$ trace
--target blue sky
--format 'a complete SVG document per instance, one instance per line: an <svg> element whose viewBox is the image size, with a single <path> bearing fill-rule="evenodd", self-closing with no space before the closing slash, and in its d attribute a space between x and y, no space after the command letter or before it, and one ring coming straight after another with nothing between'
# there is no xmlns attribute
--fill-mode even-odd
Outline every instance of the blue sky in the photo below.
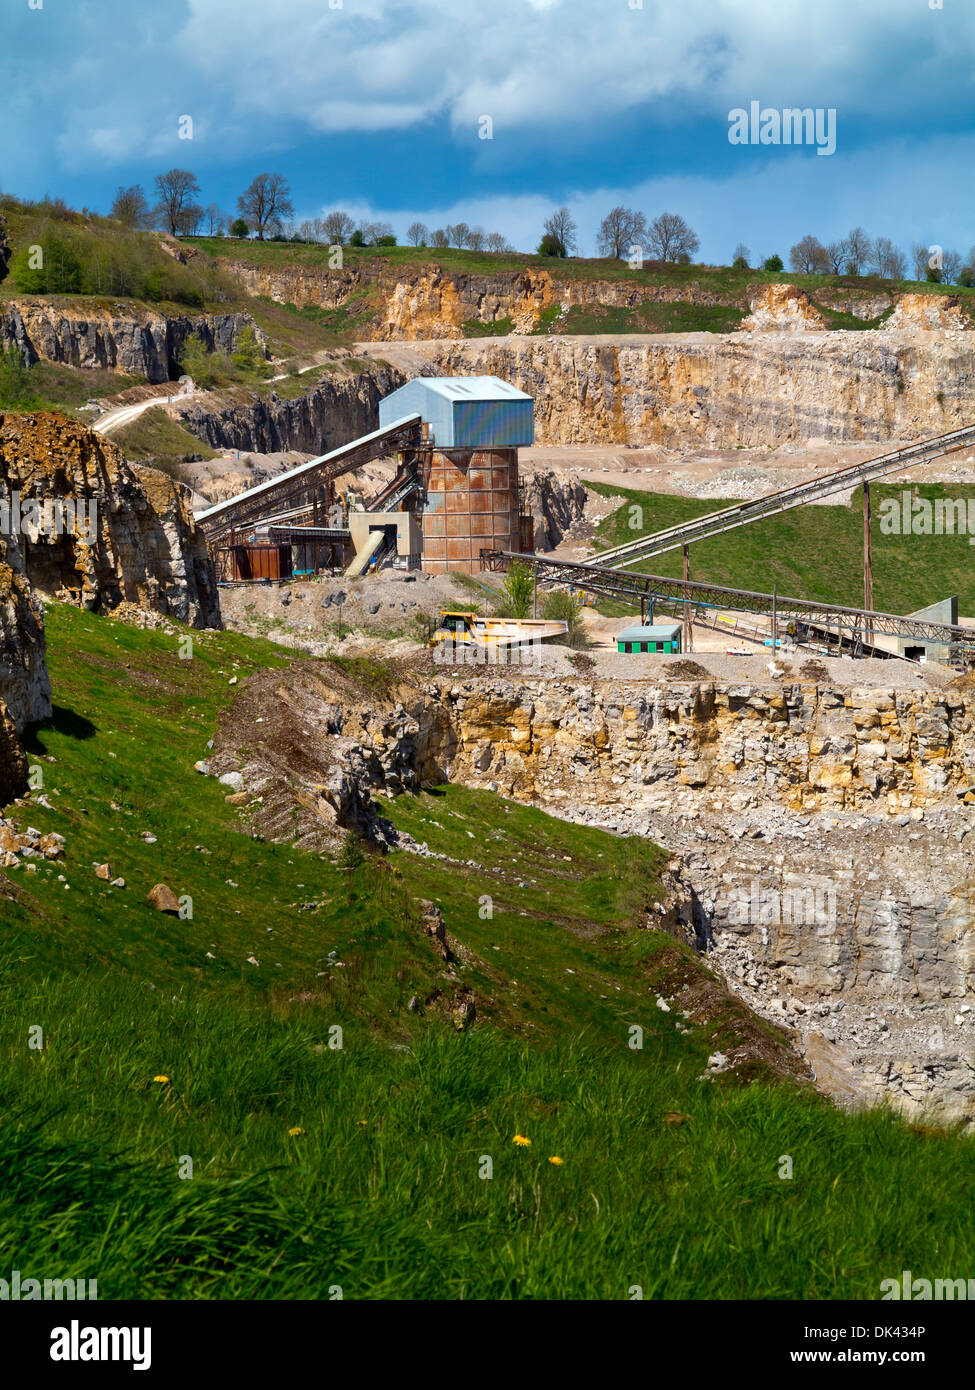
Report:
<svg viewBox="0 0 975 1390"><path fill-rule="evenodd" d="M582 253L594 254L598 221L618 201L647 212L681 211L699 234L702 260L725 262L740 239L757 255L782 254L807 231L831 241L857 223L908 248L916 240L966 251L975 243L975 6L958 0L817 0L500 0L116 0L32 0L0 0L0 89L4 94L0 186L23 196L61 195L74 205L106 210L119 184L144 183L174 164L191 168L202 184L202 201L233 210L238 193L258 171L280 171L289 179L299 220L341 207L357 218L390 220L401 236L415 216L432 226L462 220L504 233L520 249L533 249L550 209L566 202L579 221ZM728 142L729 112L756 100L764 107L836 108L837 151L822 158L810 147L734 146ZM180 117L193 118L193 140L178 138ZM477 138L482 116L493 120L493 139Z"/></svg>

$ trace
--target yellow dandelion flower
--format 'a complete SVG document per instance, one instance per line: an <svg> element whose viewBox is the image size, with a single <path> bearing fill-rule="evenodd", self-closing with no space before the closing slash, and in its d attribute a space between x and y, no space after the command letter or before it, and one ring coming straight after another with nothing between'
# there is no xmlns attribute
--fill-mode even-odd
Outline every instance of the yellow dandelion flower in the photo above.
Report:
<svg viewBox="0 0 975 1390"><path fill-rule="evenodd" d="M168 1076L159 1074L161 1075L156 1075L153 1079L153 1083L168 1084L170 1080Z"/></svg>
<svg viewBox="0 0 975 1390"><path fill-rule="evenodd" d="M561 1157L556 1155L554 1156L550 1156L548 1160L550 1164L557 1166L562 1166L564 1161Z"/></svg>
<svg viewBox="0 0 975 1390"><path fill-rule="evenodd" d="M300 1126L296 1126L289 1128L288 1133L289 1137L296 1137L306 1133Z"/></svg>
<svg viewBox="0 0 975 1390"><path fill-rule="evenodd" d="M357 1122L359 1126L367 1126L368 1122L367 1120L361 1120Z"/></svg>
<svg viewBox="0 0 975 1390"><path fill-rule="evenodd" d="M517 1133L513 1138L512 1142L519 1147L530 1146L532 1141L527 1137Z"/></svg>

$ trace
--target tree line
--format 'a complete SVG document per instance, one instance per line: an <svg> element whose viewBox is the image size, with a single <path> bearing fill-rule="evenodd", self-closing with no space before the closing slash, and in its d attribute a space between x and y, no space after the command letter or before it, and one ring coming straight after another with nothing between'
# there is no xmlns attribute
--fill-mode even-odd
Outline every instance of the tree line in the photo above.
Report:
<svg viewBox="0 0 975 1390"><path fill-rule="evenodd" d="M843 274L855 276L873 274L885 279L912 279L934 283L956 284L968 287L975 286L975 246L965 258L957 251L918 242L912 244L909 257L888 237L873 238L859 225L844 238L824 245L812 234L805 235L790 249L790 268L798 273ZM911 278L907 276L908 266L915 272Z"/></svg>
<svg viewBox="0 0 975 1390"><path fill-rule="evenodd" d="M296 225L290 185L280 173L260 173L237 198L237 213L235 218L212 203L205 207L199 200L201 188L193 172L175 167L154 179L155 204L151 204L141 184L118 188L111 209L111 216L127 228L142 229L161 226L175 236L199 235L244 237L365 247L396 246L397 238L389 222L356 222L340 209ZM514 249L501 234L462 222L430 231L424 222L414 221L407 230L408 244L436 248L456 247L476 251L510 252Z"/></svg>
<svg viewBox="0 0 975 1390"><path fill-rule="evenodd" d="M204 234L364 247L387 247L399 244L391 223L381 221L357 223L340 209L296 224L290 186L281 173L259 173L238 197L236 217L214 205L202 206L198 181L191 171L174 168L154 178L155 203L151 205L141 185L118 188L110 215L127 228L163 227L176 236ZM953 249L915 242L907 255L890 237L870 235L859 225L842 238L825 243L813 234L804 235L789 251L789 267L794 273L877 277L889 280L907 279L975 287L975 245L965 256ZM666 211L651 219L639 210L617 205L604 216L597 233L597 255L611 259L690 264L700 245L698 236L682 215ZM419 219L408 226L405 242L413 247L510 253L515 249L502 234L460 222L431 229ZM562 258L579 254L579 229L570 209L563 205L545 220L537 253ZM733 252L732 268L782 272L786 265L777 253L760 259L753 267L750 249L740 242Z"/></svg>

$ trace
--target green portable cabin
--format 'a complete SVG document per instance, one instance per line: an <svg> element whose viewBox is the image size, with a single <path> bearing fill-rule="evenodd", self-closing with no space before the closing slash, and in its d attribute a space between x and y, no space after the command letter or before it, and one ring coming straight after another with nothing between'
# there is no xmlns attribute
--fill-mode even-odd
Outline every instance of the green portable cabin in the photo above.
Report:
<svg viewBox="0 0 975 1390"><path fill-rule="evenodd" d="M628 654L644 653L677 654L681 653L681 624L655 624L653 625L633 625L623 630L616 638L618 652Z"/></svg>

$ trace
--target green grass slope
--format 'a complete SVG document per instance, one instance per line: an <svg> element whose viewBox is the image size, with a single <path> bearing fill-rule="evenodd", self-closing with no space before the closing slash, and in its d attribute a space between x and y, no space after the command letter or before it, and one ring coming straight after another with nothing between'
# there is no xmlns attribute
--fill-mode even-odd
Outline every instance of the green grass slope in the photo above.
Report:
<svg viewBox="0 0 975 1390"><path fill-rule="evenodd" d="M690 952L666 936L636 929L658 892L661 850L574 826L483 792L443 787L383 804L385 812L433 853L329 857L249 838L218 785L194 772L220 715L251 671L285 665L279 648L228 634L195 634L192 659L180 659L177 640L55 605L47 610L55 716L37 731L31 754L50 804L11 808L19 820L67 836L64 861L0 872L0 1165L0 1240L5 1264L26 1276L96 1278L103 1297L626 1298L637 1284L646 1297L876 1297L880 1280L901 1271L962 1273L974 1258L972 1143L959 1135L920 1132L880 1112L851 1118L789 1079L778 1033L753 1021ZM460 977L478 998L478 1021L462 1032L439 1006L451 974L420 925L418 898L439 901ZM748 1041L755 1060L743 1076L700 1081L709 1052ZM144 896L160 880L193 904L185 920L153 912ZM92 863L108 860L125 889L96 878Z"/></svg>
<svg viewBox="0 0 975 1390"><path fill-rule="evenodd" d="M690 552L692 578L732 587L770 592L775 584L781 594L855 606L863 605L863 526L862 493L854 492L851 506L805 506L693 544ZM975 499L975 487L958 484L873 484L871 488L872 511L871 524L874 606L881 611L907 613L957 593L961 615L975 614L975 568L968 532L951 535L882 534L881 510L885 497L900 500L904 490L924 499ZM699 499L620 488L615 485L586 482L598 495L623 499L620 507L598 525L595 540L599 548L610 548L733 504L736 499ZM633 568L668 577L680 577L684 569L680 550L634 562ZM641 524L631 528L631 518Z"/></svg>

